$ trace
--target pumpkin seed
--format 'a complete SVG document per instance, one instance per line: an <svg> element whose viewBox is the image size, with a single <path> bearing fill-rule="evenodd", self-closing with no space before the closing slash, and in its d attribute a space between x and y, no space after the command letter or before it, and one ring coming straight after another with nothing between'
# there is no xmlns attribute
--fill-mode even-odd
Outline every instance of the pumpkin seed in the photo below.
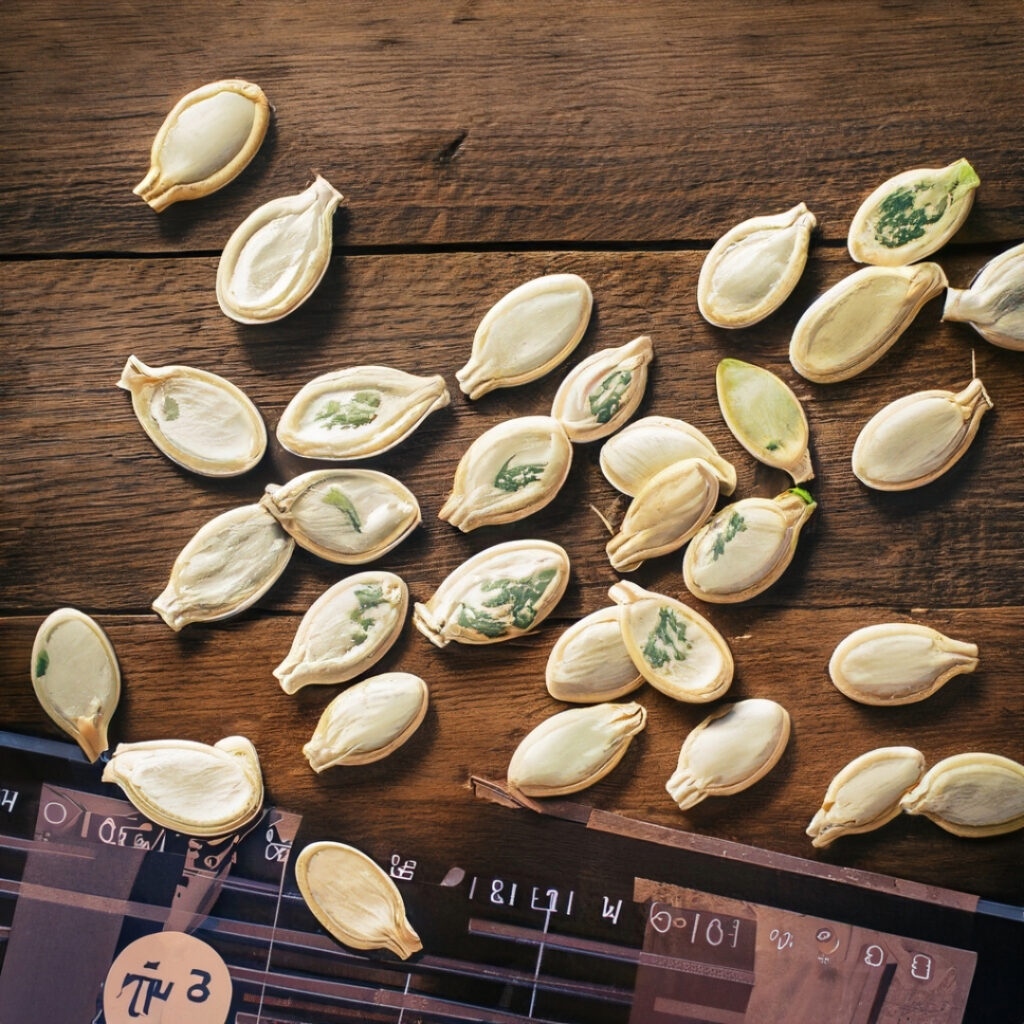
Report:
<svg viewBox="0 0 1024 1024"><path fill-rule="evenodd" d="M669 596L646 590L628 581L621 581L610 588L609 595L619 606L619 622L623 642L636 668L651 685L669 697L686 703L704 703L718 698L726 692L733 678L734 662L728 644L711 623L683 603Z"/></svg>
<svg viewBox="0 0 1024 1024"><path fill-rule="evenodd" d="M385 872L364 853L348 845L326 841L309 844L300 852L295 865L296 880L305 902L320 924L338 941L358 949L386 948L404 960L422 948L422 943L407 919L404 902L397 888Z"/></svg>
<svg viewBox="0 0 1024 1024"><path fill-rule="evenodd" d="M823 849L843 835L864 833L875 830L900 814L900 801L904 794L919 781L925 770L925 760L920 751L908 746L893 746L875 749L857 757L843 768L829 784L822 805L806 829L814 847Z"/></svg>
<svg viewBox="0 0 1024 1024"><path fill-rule="evenodd" d="M619 530L605 547L613 568L620 572L634 571L646 560L677 550L698 531L711 513L718 499L719 481L711 466L702 459L686 459L669 466L650 479L630 504Z"/></svg>
<svg viewBox="0 0 1024 1024"><path fill-rule="evenodd" d="M511 759L508 770L508 785L527 796L543 797L572 794L592 785L604 777L621 761L633 738L646 726L646 710L637 703L603 703L581 708L575 708L557 713L536 726L519 744Z"/></svg>
<svg viewBox="0 0 1024 1024"><path fill-rule="evenodd" d="M959 836L975 838L1004 834L1024 827L1024 765L1002 756L983 752L967 752L949 757L934 765L915 787L902 798L901 807L906 813L924 815L947 831Z"/></svg>
<svg viewBox="0 0 1024 1024"><path fill-rule="evenodd" d="M485 525L501 524L519 520L541 509L554 499L568 475L572 458L572 445L560 422L549 416L531 416L508 420L489 429L476 439L463 456L456 470L452 491L439 512L439 517L466 533Z"/></svg>
<svg viewBox="0 0 1024 1024"><path fill-rule="evenodd" d="M187 835L205 837L225 835L242 828L256 817L262 809L263 785L258 756L252 743L244 737L232 735L211 746L187 740L161 740L118 745L102 773L102 781L118 784L135 808L157 824Z"/></svg>
<svg viewBox="0 0 1024 1024"><path fill-rule="evenodd" d="M541 540L520 540L495 545L470 558L451 573L427 602L414 604L413 624L436 646L443 647L453 640L465 644L488 644L517 637L539 625L561 598L568 583L570 568L568 556L559 545Z"/></svg>
<svg viewBox="0 0 1024 1024"><path fill-rule="evenodd" d="M269 100L257 85L242 80L228 79L207 84L187 94L170 111L154 139L149 170L134 191L158 213L176 201L193 199L208 195L229 183L247 166L262 144L270 119Z"/></svg>
<svg viewBox="0 0 1024 1024"><path fill-rule="evenodd" d="M382 571L366 571L348 577L333 585L313 603L301 620L287 656L273 672L285 692L291 694L308 685L329 685L348 681L367 670L384 656L397 639L404 622L408 606L408 591L405 582L393 573Z"/></svg>
<svg viewBox="0 0 1024 1024"><path fill-rule="evenodd" d="M573 274L555 274L536 278L517 287L503 297L488 311L476 331L469 362L455 374L462 390L472 400L497 388L514 386L534 380L548 372L560 363L575 349L586 330L592 307L592 293L585 280Z"/></svg>
<svg viewBox="0 0 1024 1024"><path fill-rule="evenodd" d="M884 407L869 420L858 436L852 454L853 472L865 485L878 490L895 491L911 489L931 482L951 468L966 452L978 431L981 418L993 405L980 379L975 378L959 393L941 390L928 390L905 396Z"/></svg>
<svg viewBox="0 0 1024 1024"><path fill-rule="evenodd" d="M851 222L848 234L848 249L855 262L887 266L906 265L926 257L941 248L959 229L971 209L980 179L966 159L960 159L945 167L908 170L891 178L874 190L862 203Z"/></svg>
<svg viewBox="0 0 1024 1024"><path fill-rule="evenodd" d="M979 662L977 645L954 640L931 628L911 623L886 623L855 630L836 647L829 664L829 673L836 688L849 698L864 704L887 706L907 704L923 700L936 692L954 675L974 672Z"/></svg>
<svg viewBox="0 0 1024 1024"><path fill-rule="evenodd" d="M286 567L294 548L294 541L261 505L253 504L233 509L212 519L199 530L180 552L172 568L167 586L151 606L173 630L178 631L190 622L219 620L239 613L252 605L267 592Z"/></svg>
<svg viewBox="0 0 1024 1024"><path fill-rule="evenodd" d="M77 742L92 763L108 748L108 726L119 702L121 686L120 670L113 647L101 627L89 616L73 608L61 608L50 614L38 628L32 649L30 673L35 694L44 711L60 728Z"/></svg>
<svg viewBox="0 0 1024 1024"><path fill-rule="evenodd" d="M681 749L676 769L665 788L681 810L687 810L708 797L730 795L748 788L767 774L780 759L788 742L791 726L789 713L780 705L768 699L748 699L721 707L706 718L686 737Z"/></svg>
<svg viewBox="0 0 1024 1024"><path fill-rule="evenodd" d="M984 266L965 290L950 288L947 292L942 320L968 322L984 339L997 346L1019 351L1024 350L1024 242L999 255Z"/></svg>
<svg viewBox="0 0 1024 1024"><path fill-rule="evenodd" d="M724 508L693 537L683 559L684 580L689 590L701 600L714 603L732 603L744 601L764 591L778 579L789 565L795 553L800 531L817 506L810 494L801 488L793 488L771 500L757 497L743 499Z"/></svg>
<svg viewBox="0 0 1024 1024"><path fill-rule="evenodd" d="M300 456L338 461L360 459L381 454L405 440L434 411L449 405L450 397L443 378L438 375L423 377L385 366L358 366L318 376L301 388L285 409L278 424L277 437L284 448Z"/></svg>
<svg viewBox="0 0 1024 1024"><path fill-rule="evenodd" d="M344 196L318 174L313 184L301 193L272 200L258 208L237 227L225 246L218 265L216 284L218 302L225 315L241 323L253 324L274 322L293 312L309 298L325 274L333 250L332 217Z"/></svg>
<svg viewBox="0 0 1024 1024"><path fill-rule="evenodd" d="M589 442L611 435L635 412L643 397L648 377L647 368L653 357L653 349L650 337L643 335L620 347L599 351L581 362L566 376L555 395L551 415L560 422L573 442Z"/></svg>
<svg viewBox="0 0 1024 1024"><path fill-rule="evenodd" d="M133 355L128 359L117 385L131 394L133 409L143 429L160 451L178 465L205 476L226 477L240 475L253 467L263 458L267 443L267 432L261 416L252 401L231 382L215 374L188 366L174 365L152 368Z"/></svg>
<svg viewBox="0 0 1024 1024"><path fill-rule="evenodd" d="M659 472L684 459L699 458L707 462L720 480L720 493L731 494L736 486L736 473L733 465L720 456L711 441L698 429L681 420L660 416L648 416L628 425L604 443L600 451L600 467L607 480L618 490L632 497L638 494L644 485Z"/></svg>
<svg viewBox="0 0 1024 1024"><path fill-rule="evenodd" d="M802 316L792 335L789 352L793 368L807 379L821 383L832 383L854 377L880 359L907 329L922 307L946 287L947 281L941 267L934 263L921 263L910 267L866 267L846 277L821 295Z"/></svg>
<svg viewBox="0 0 1024 1024"><path fill-rule="evenodd" d="M325 559L339 564L362 564L382 556L399 545L421 522L420 508L414 495L396 479L384 473L361 469L327 469L302 474L282 486L269 484L260 504L269 511L300 546Z"/></svg>
<svg viewBox="0 0 1024 1024"><path fill-rule="evenodd" d="M371 677L348 688L332 700L322 714L311 739L302 749L313 770L319 773L332 766L368 764L386 757L407 741L421 724L428 706L428 691L425 682L419 677L407 672L390 672Z"/></svg>
<svg viewBox="0 0 1024 1024"><path fill-rule="evenodd" d="M623 641L619 621L619 611L617 605L598 610L576 622L562 633L551 650L546 665L546 685L549 693L558 700L589 704L610 701L633 691L645 682L643 676L639 674Z"/></svg>
<svg viewBox="0 0 1024 1024"><path fill-rule="evenodd" d="M811 232L816 225L816 219L803 202L781 214L755 217L744 221L732 228L716 242L705 259L699 276L697 293L698 307L703 317L714 325L725 328L742 328L758 323L777 309L792 292L805 267Z"/></svg>
<svg viewBox="0 0 1024 1024"><path fill-rule="evenodd" d="M719 406L727 425L741 445L756 459L769 466L783 470L792 476L795 484L812 479L814 475L808 450L809 432L806 418L800 402L790 388L778 376L765 369L730 357L720 362L715 375Z"/></svg>

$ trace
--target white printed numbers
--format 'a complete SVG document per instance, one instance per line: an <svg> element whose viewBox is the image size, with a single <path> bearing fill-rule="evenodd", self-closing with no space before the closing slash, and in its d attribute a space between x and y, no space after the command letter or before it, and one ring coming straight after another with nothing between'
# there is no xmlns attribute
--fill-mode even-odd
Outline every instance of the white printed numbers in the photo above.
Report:
<svg viewBox="0 0 1024 1024"><path fill-rule="evenodd" d="M504 880L498 879L494 879L491 884L490 901L492 904L514 906L517 889L517 883L511 883L506 893L506 884Z"/></svg>
<svg viewBox="0 0 1024 1024"><path fill-rule="evenodd" d="M673 908L665 907L655 901L650 906L649 923L654 930L663 935L674 928L684 933L693 945L699 944L714 947L725 945L734 949L738 947L741 919L709 915L705 913L687 911L685 915ZM784 933L786 945L792 945L790 933ZM775 942L778 936L777 930L773 930L772 938ZM780 950L785 946L779 945Z"/></svg>
<svg viewBox="0 0 1024 1024"><path fill-rule="evenodd" d="M417 865L417 861L408 859L403 862L401 856L397 853L391 854L389 874L394 878L402 880L413 880Z"/></svg>
<svg viewBox="0 0 1024 1024"><path fill-rule="evenodd" d="M931 957L925 954L914 954L911 962L910 975L916 979L923 981L927 981L931 979L933 962Z"/></svg>
<svg viewBox="0 0 1024 1024"><path fill-rule="evenodd" d="M607 896L602 896L603 903L601 915L603 919L609 920L614 924L618 924L619 917L621 912L622 904L621 897L613 904Z"/></svg>
<svg viewBox="0 0 1024 1024"><path fill-rule="evenodd" d="M19 795L19 791L12 791L5 788L0 788L0 806L8 811L8 813L13 813Z"/></svg>
<svg viewBox="0 0 1024 1024"><path fill-rule="evenodd" d="M883 966L885 959L885 954L883 949L875 943L866 947L864 954L864 963L868 966L876 968Z"/></svg>
<svg viewBox="0 0 1024 1024"><path fill-rule="evenodd" d="M571 914L574 895L574 891L570 889L564 901L560 890L553 888L546 888L534 886L531 891L530 905L533 910L550 913L561 913L567 916Z"/></svg>
<svg viewBox="0 0 1024 1024"><path fill-rule="evenodd" d="M927 982L932 980L934 961L930 955L923 953L914 953L910 961L909 970L910 976L919 981ZM885 951L877 943L865 947L863 961L867 966L875 968L882 967L886 959Z"/></svg>

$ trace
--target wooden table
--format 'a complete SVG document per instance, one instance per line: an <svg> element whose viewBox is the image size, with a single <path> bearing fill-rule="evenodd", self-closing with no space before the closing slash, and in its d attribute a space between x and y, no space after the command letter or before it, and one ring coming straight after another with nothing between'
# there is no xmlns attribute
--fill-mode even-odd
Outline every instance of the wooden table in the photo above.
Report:
<svg viewBox="0 0 1024 1024"><path fill-rule="evenodd" d="M698 608L729 640L738 670L727 699L773 697L792 712L794 737L776 770L748 791L679 812L663 790L685 736L710 710L639 690L650 721L618 769L582 797L605 810L722 839L1023 903L1022 834L970 842L908 816L817 853L803 832L835 771L877 745L913 744L932 762L973 749L1022 759L1024 356L990 346L964 325L940 323L941 299L929 303L893 351L853 381L822 387L798 378L786 359L790 330L815 295L854 269L844 247L847 225L864 195L894 172L969 157L983 181L966 227L936 259L962 288L985 261L1024 238L1024 129L1019 102L1024 8L1014 0L972 5L746 2L668 4L450 2L136 5L95 0L8 0L0 14L4 87L0 203L3 304L4 517L0 523L3 728L57 738L29 687L29 649L44 615L66 604L93 614L108 632L122 665L125 692L111 731L115 741L248 735L260 752L269 799L306 816L301 839L340 838L382 860L413 848L421 859L484 858L497 842L515 843L521 817L473 797L469 776L500 778L520 737L561 706L544 690L544 665L555 638L573 621L609 603L605 518L617 524L628 503L599 473L599 444L576 446L569 481L553 504L526 520L464 535L436 519L460 455L483 430L511 416L546 412L563 374L582 357L648 332L656 355L640 415L678 416L702 428L738 467L737 496L778 493L786 480L754 463L726 429L715 402L714 367L730 355L772 368L796 390L810 420L818 508L782 581L747 604ZM114 384L130 353L152 364L187 363L224 375L251 395L272 429L297 388L320 373L364 362L444 375L454 398L408 441L367 465L397 475L420 499L424 525L376 565L400 574L421 601L466 557L498 541L538 536L565 545L573 579L554 615L527 637L486 647L434 649L410 624L377 669L418 672L431 686L430 712L415 738L384 762L313 775L299 751L336 687L283 694L272 676L310 602L348 571L300 551L270 593L240 617L172 633L150 609L180 548L205 521L312 467L274 442L258 469L228 482L193 476L157 453ZM348 197L334 224L335 254L321 287L300 311L275 325L242 327L219 312L213 289L219 250L235 226L262 201L303 189L315 168ZM130 192L146 170L151 139L176 98L204 82L230 75L260 82L276 108L267 142L243 176L214 196L155 214ZM509 289L534 276L563 270L584 275L595 293L595 315L580 347L564 366L533 384L468 401L454 382L482 314ZM968 454L936 484L901 495L868 491L851 475L849 456L860 426L885 403L918 389L964 387L973 360L995 404ZM805 276L783 309L758 327L733 333L710 327L695 309L696 276L710 244L735 222L805 201L820 221ZM888 710L855 705L833 689L825 669L834 646L854 628L888 620L921 622L980 646L981 666L922 703ZM629 579L688 601L677 554L647 563Z"/></svg>

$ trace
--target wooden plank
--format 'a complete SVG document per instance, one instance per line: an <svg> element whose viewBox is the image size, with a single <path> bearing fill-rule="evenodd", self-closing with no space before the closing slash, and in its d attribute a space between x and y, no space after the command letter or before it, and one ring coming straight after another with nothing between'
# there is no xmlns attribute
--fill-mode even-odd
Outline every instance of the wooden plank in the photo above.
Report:
<svg viewBox="0 0 1024 1024"><path fill-rule="evenodd" d="M362 257L336 261L320 291L301 312L277 325L241 329L215 308L211 259L8 264L8 293L19 296L5 323L6 514L0 528L0 550L6 577L1 607L8 612L43 612L58 602L101 611L144 611L161 590L177 552L204 521L235 505L258 500L264 486L323 464L288 455L276 444L257 470L230 481L209 480L179 469L156 451L135 420L128 397L113 386L130 352L155 365L180 362L219 372L247 390L272 427L297 388L320 372L360 363L380 363L419 373L441 372L449 382L453 404L432 416L413 438L370 464L403 479L422 503L424 526L379 564L405 576L416 599L424 599L466 556L501 540L538 535L565 545L575 571L560 614L574 616L603 604L616 576L602 551L608 536L597 512L618 524L628 504L599 473L599 444L577 446L569 481L552 505L528 519L463 535L436 519L461 454L482 431L507 417L547 412L563 369L528 387L499 390L472 404L458 390L452 375L467 357L474 328L485 310L513 284L551 270L579 270L593 285L597 306L590 330L569 363L645 332L653 336L656 359L641 413L681 416L707 432L739 469L737 496L780 493L789 479L754 462L728 433L717 409L713 372L720 357L736 354L772 368L792 384L808 410L817 476L811 487L820 503L787 575L752 605L942 607L1017 604L1022 589L1017 523L1024 491L1020 468L1024 422L1019 355L987 345L963 325L938 324L939 301L931 303L888 357L855 380L832 386L811 385L794 374L786 358L789 331L817 290L848 272L850 265L838 252L818 251L796 295L776 317L751 331L730 333L711 328L695 314L693 294L700 253L534 254ZM969 379L971 350L995 404L969 453L948 474L927 488L901 494L874 493L858 483L848 467L858 430L879 407L903 394L929 387L961 388ZM301 552L259 608L300 612L344 570ZM683 594L678 554L648 562L633 577L644 586ZM952 281L966 281L985 254L946 260ZM716 622L749 613L716 607L709 613Z"/></svg>
<svg viewBox="0 0 1024 1024"><path fill-rule="evenodd" d="M316 167L350 197L335 227L339 245L354 247L712 240L741 218L808 201L829 240L842 239L859 200L891 173L968 156L984 180L963 240L1017 240L1024 234L1024 130L1017 101L1024 8L1015 0L951 6L848 0L826 6L741 0L709 7L651 0L642 4L590 3L565 7L529 0L511 7L500 0L306 5L299 10L260 0L240 8L186 0L169 7L111 4L105 0L9 0L1 10L3 97L0 140L0 253L214 251L255 205L299 190ZM266 146L239 180L212 198L176 206L158 218L129 190L145 174L152 137L177 97L207 81L231 75L258 80L277 108Z"/></svg>
<svg viewBox="0 0 1024 1024"><path fill-rule="evenodd" d="M427 680L432 695L429 713L418 733L390 758L372 765L313 774L299 751L337 687L309 687L290 697L283 694L269 672L290 646L297 615L264 615L172 634L150 617L100 615L121 661L125 692L112 729L113 741L133 741L174 736L213 742L231 732L250 736L260 752L269 799L306 815L305 840L330 836L367 847L384 861L392 851L413 848L421 858L440 865L450 855L485 864L491 847L528 822L473 799L466 782L472 773L502 779L512 751L528 729L565 706L548 697L543 682L544 663L565 622L547 624L520 640L475 650L454 645L442 651L431 646L410 626L376 670L411 670ZM575 800L636 818L831 863L871 870L1020 903L1024 898L1020 865L1024 833L979 841L958 840L924 819L903 817L872 834L841 839L825 851L815 851L803 832L835 772L854 757L879 745L910 744L923 751L929 764L964 750L984 750L1018 758L1024 717L1019 701L1017 636L1023 608L933 608L913 618L980 645L981 665L974 675L956 677L928 701L897 708L868 708L845 699L828 681L826 665L833 646L849 632L868 622L907 618L904 608L889 605L870 609L744 609L721 624L736 657L737 674L728 698L771 697L787 707L793 719L793 738L780 764L759 784L733 797L710 799L681 814L663 789L686 733L707 715L709 707L677 703L645 686L634 695L649 711L648 725L614 772ZM39 616L0 619L0 684L7 698L3 726L31 734L61 736L38 707L28 683L29 655Z"/></svg>

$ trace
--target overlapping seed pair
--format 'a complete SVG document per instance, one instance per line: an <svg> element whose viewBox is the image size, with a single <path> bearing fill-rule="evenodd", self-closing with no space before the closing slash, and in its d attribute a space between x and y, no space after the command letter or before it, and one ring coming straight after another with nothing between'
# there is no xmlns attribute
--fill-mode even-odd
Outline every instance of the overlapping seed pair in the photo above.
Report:
<svg viewBox="0 0 1024 1024"><path fill-rule="evenodd" d="M613 567L620 571L632 571L648 559L678 550L700 527L710 514L720 493L731 493L735 486L735 468L718 454L711 441L701 432L685 422L665 417L646 417L625 428L602 446L600 457L602 472L612 485L633 498L615 536L607 543L606 550Z"/></svg>
<svg viewBox="0 0 1024 1024"><path fill-rule="evenodd" d="M942 759L925 774L924 754L911 747L885 747L867 752L847 764L830 783L822 805L806 830L815 847L825 847L843 835L864 833L879 828L902 812L927 816L945 830L959 836L975 838L1004 834L1024 827L1024 766L1004 756L981 752L969 752Z"/></svg>

